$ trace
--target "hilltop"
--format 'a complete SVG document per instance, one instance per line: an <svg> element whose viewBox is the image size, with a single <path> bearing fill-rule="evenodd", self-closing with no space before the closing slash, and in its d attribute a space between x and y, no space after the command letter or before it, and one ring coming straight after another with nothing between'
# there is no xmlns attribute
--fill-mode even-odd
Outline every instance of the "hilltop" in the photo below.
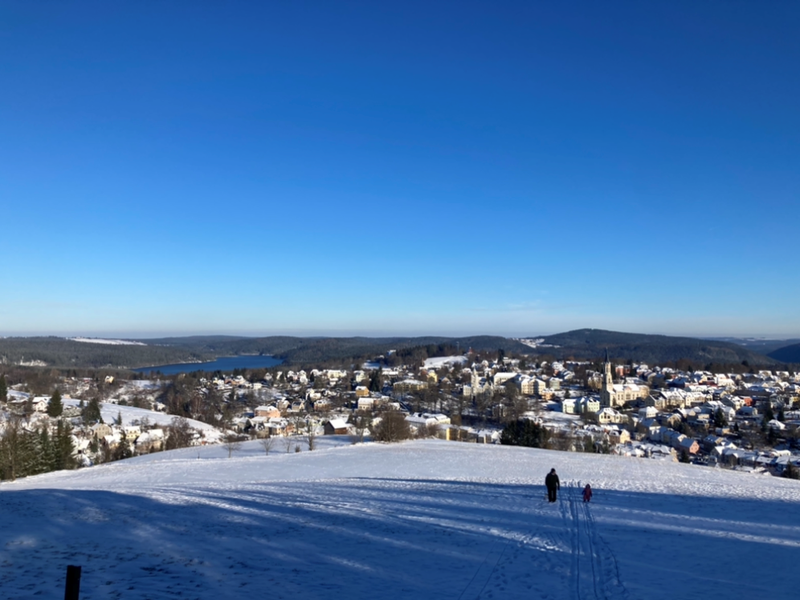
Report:
<svg viewBox="0 0 800 600"><path fill-rule="evenodd" d="M709 363L724 364L740 364L744 361L751 365L766 365L775 364L776 360L738 344L724 341L672 336L628 333L594 329L582 329L544 337L544 342L552 347L546 349L552 354L560 358L593 359L603 355L607 348L612 359L659 364L683 360L696 363L698 369Z"/></svg>
<svg viewBox="0 0 800 600"><path fill-rule="evenodd" d="M594 329L582 329L544 337L544 344L535 347L518 339L494 336L440 337L303 337L281 336L253 337L221 336L193 336L144 339L131 343L104 343L86 338L80 340L54 337L22 337L0 338L0 363L67 368L94 368L129 369L166 364L206 362L222 356L253 355L267 355L276 357L293 366L320 366L361 360L395 351L410 357L422 359L473 349L478 352L494 352L501 350L507 354L590 360L603 356L606 348L615 360L661 364L683 360L702 368L708 364L747 364L753 366L778 364L777 355L767 356L742 345L727 341L607 331Z"/></svg>
<svg viewBox="0 0 800 600"><path fill-rule="evenodd" d="M66 564L83 566L82 598L112 597L217 599L267 595L276 598L313 599L344 597L354 600L381 597L417 599L452 598L643 598L665 600L675 598L793 598L795 589L789 574L800 556L800 482L652 460L438 441L420 441L391 445L348 445L345 439L325 438L321 449L313 452L264 454L255 442L229 460L221 447L194 448L151 455L78 471L52 473L0 485L0 526L4 532L2 587L6 597L62 598ZM563 486L558 504L544 501L543 476L553 466L561 474ZM578 482L592 482L596 497L588 507L577 499Z"/></svg>
<svg viewBox="0 0 800 600"><path fill-rule="evenodd" d="M770 357L776 360L789 363L800 363L800 343L796 343L778 348L769 353Z"/></svg>

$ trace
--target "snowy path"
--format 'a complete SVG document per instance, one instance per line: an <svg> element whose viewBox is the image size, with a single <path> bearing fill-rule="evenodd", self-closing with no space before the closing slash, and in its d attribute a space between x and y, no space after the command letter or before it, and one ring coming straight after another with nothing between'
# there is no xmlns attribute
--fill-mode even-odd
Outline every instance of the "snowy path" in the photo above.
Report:
<svg viewBox="0 0 800 600"><path fill-rule="evenodd" d="M580 600L597 599L617 600L630 597L619 578L619 569L615 555L599 534L591 510L591 504L583 502L581 482L568 481L563 489L561 502L562 512L566 522L565 529L570 532L572 552L573 597Z"/></svg>
<svg viewBox="0 0 800 600"><path fill-rule="evenodd" d="M0 598L62 599L66 564L83 566L82 599L211 599L262 597L293 599L406 599L497 600L538 598L550 600L716 598L793 598L798 579L793 568L800 559L800 483L643 460L440 442L417 442L408 444L325 447L316 452L264 454L253 443L237 458L227 459L222 448L211 447L159 454L70 473L54 473L0 485ZM566 481L556 504L546 502L542 476L554 466ZM581 501L579 481L590 481L596 493L590 506Z"/></svg>

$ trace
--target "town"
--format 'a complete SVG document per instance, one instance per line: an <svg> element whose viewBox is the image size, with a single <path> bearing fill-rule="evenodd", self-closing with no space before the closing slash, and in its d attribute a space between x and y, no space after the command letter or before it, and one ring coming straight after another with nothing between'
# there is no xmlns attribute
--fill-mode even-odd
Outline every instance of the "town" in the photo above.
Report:
<svg viewBox="0 0 800 600"><path fill-rule="evenodd" d="M428 357L426 352L387 353L346 368L291 368L281 365L267 369L236 370L232 374L193 372L170 376L121 373L80 375L10 367L0 378L0 478L11 479L57 469L83 467L159 451L208 444L224 444L231 457L245 440L258 439L265 451L313 451L319 435L349 436L353 443L368 441L392 442L415 437L435 437L456 442L520 444L565 451L591 452L676 461L797 478L800 471L800 373L740 368L736 372L720 373L611 361L558 361L469 350L462 355ZM521 427L533 428L535 436L522 441L512 433Z"/></svg>

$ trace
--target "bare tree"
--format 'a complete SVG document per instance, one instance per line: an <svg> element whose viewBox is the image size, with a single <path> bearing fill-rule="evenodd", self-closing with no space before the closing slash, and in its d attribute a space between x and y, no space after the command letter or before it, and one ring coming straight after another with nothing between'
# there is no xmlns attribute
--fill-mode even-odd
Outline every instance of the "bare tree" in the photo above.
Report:
<svg viewBox="0 0 800 600"><path fill-rule="evenodd" d="M228 458L231 458L233 452L239 451L242 447L242 443L241 439L238 435L234 434L227 434L224 439L223 445L228 452Z"/></svg>
<svg viewBox="0 0 800 600"><path fill-rule="evenodd" d="M191 443L192 435L191 427L188 421L182 417L174 417L167 429L166 450L188 447Z"/></svg>
<svg viewBox="0 0 800 600"><path fill-rule="evenodd" d="M314 420L307 416L305 417L297 417L295 420L295 432L303 432L301 437L306 444L309 451L313 451L316 447L316 437L317 437Z"/></svg>
<svg viewBox="0 0 800 600"><path fill-rule="evenodd" d="M316 447L316 439L317 437L316 424L313 420L309 419L306 422L306 438L307 446L309 451L313 451Z"/></svg>
<svg viewBox="0 0 800 600"><path fill-rule="evenodd" d="M266 455L268 455L270 451L273 447L275 441L274 437L269 436L269 437L259 439L259 443L264 450Z"/></svg>
<svg viewBox="0 0 800 600"><path fill-rule="evenodd" d="M372 424L372 415L370 411L360 410L353 416L353 424L354 424L358 442L363 443L365 434Z"/></svg>

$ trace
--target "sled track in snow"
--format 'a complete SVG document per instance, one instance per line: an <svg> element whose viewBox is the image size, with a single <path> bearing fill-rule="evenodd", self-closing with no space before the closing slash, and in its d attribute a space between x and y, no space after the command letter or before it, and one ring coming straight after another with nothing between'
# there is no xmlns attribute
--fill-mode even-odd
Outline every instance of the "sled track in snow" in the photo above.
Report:
<svg viewBox="0 0 800 600"><path fill-rule="evenodd" d="M577 600L627 600L629 595L620 579L617 561L613 553L597 531L589 503L583 503L581 482L569 481L564 487L564 494L561 501L561 513L569 532L571 552L570 596Z"/></svg>

